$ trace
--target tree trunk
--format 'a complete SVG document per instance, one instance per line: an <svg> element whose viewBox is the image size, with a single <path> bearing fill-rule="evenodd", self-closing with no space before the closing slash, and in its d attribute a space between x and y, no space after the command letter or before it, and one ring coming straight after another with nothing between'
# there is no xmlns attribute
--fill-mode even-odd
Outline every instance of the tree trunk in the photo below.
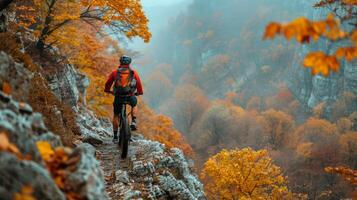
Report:
<svg viewBox="0 0 357 200"><path fill-rule="evenodd" d="M1 11L7 7L13 0L0 0L0 11Z"/></svg>

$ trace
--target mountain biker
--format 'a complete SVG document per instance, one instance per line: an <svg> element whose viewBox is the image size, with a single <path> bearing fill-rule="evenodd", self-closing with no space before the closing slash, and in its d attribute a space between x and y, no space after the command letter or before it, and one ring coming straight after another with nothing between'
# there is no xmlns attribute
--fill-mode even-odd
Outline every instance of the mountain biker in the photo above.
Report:
<svg viewBox="0 0 357 200"><path fill-rule="evenodd" d="M133 130L137 129L136 119L138 110L137 107L137 97L135 96L143 95L143 89L141 81L137 71L133 70L130 66L132 59L129 57L124 55L120 57L120 66L110 74L106 82L104 92L112 94L115 96L113 104L114 109L113 124L113 131L114 135L113 142L117 142L118 138L119 116L121 112L124 100L128 101L131 108L131 113L132 121L129 127ZM114 82L113 92L111 89Z"/></svg>

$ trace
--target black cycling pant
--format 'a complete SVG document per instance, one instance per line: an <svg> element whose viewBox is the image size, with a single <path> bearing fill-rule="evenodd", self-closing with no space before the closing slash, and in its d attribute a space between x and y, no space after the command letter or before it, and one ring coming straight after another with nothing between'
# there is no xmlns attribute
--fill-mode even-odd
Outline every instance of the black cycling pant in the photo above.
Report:
<svg viewBox="0 0 357 200"><path fill-rule="evenodd" d="M137 97L135 96L115 96L114 103L113 101L114 111L114 115L117 116L121 114L122 107L125 102L127 102L131 107L135 107L137 104Z"/></svg>

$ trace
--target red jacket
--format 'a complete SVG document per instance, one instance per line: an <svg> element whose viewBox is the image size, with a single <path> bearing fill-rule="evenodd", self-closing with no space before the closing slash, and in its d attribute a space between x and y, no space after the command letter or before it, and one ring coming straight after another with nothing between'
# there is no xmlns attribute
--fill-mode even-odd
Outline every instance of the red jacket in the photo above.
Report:
<svg viewBox="0 0 357 200"><path fill-rule="evenodd" d="M117 69L115 70L113 70L111 74L109 76L107 80L105 85L105 89L104 91L108 93L111 93L111 88L117 76ZM137 94L139 95L143 95L143 89L141 81L139 76L136 70L133 70L134 74L134 79L136 80L137 84L136 83L137 90ZM123 65L119 67L130 67L127 65Z"/></svg>

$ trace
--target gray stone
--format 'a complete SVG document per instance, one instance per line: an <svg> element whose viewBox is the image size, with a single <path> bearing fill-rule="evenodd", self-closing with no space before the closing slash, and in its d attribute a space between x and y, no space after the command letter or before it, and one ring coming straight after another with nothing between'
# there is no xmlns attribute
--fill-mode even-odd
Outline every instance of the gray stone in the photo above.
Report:
<svg viewBox="0 0 357 200"><path fill-rule="evenodd" d="M127 172L128 171L125 171L119 170L115 172L117 182L118 181L123 183L127 183L126 184L130 182L129 180L129 176Z"/></svg>
<svg viewBox="0 0 357 200"><path fill-rule="evenodd" d="M48 80L50 89L52 90L57 97L57 98L68 105L72 106L72 107L77 105L79 98L79 94L80 94L77 87L77 74L78 74L74 67L71 65L67 64L59 68L55 68L56 72L54 72L46 74L46 79Z"/></svg>
<svg viewBox="0 0 357 200"><path fill-rule="evenodd" d="M49 200L66 200L65 196L58 188L48 172L44 167L32 161L18 160L14 155L2 152L0 152L0 193L1 199L8 200L12 200L14 193L21 191L22 187L28 185L32 187L34 191L33 195L36 199Z"/></svg>
<svg viewBox="0 0 357 200"><path fill-rule="evenodd" d="M27 69L21 64L14 62L12 58L4 52L0 52L0 85L5 82L9 84L12 88L12 90L17 90L12 95L16 97L17 100L26 101L28 96L30 85L30 81L34 74Z"/></svg>
<svg viewBox="0 0 357 200"><path fill-rule="evenodd" d="M104 180L104 176L99 164L95 157L95 148L89 144L84 143L76 148L70 158L80 156L80 159L76 167L77 167L75 171L67 176L65 184L67 188L71 188L76 191L83 199L93 200L97 200L99 199L103 200L108 199L105 190Z"/></svg>
<svg viewBox="0 0 357 200"><path fill-rule="evenodd" d="M89 133L83 136L83 142L88 143L95 146L102 144L103 144L103 139L102 139L98 136L89 132Z"/></svg>
<svg viewBox="0 0 357 200"><path fill-rule="evenodd" d="M76 119L77 124L80 130L81 134L84 139L87 137L93 137L101 144L99 140L103 141L104 139L112 134L112 130L107 128L110 125L106 124L107 125L103 126L104 122L102 119L102 121L98 119L94 113L86 108L86 107L82 105L78 105L74 110L77 116Z"/></svg>
<svg viewBox="0 0 357 200"><path fill-rule="evenodd" d="M140 199L141 192L136 190L131 190L127 191L124 195L124 200Z"/></svg>

